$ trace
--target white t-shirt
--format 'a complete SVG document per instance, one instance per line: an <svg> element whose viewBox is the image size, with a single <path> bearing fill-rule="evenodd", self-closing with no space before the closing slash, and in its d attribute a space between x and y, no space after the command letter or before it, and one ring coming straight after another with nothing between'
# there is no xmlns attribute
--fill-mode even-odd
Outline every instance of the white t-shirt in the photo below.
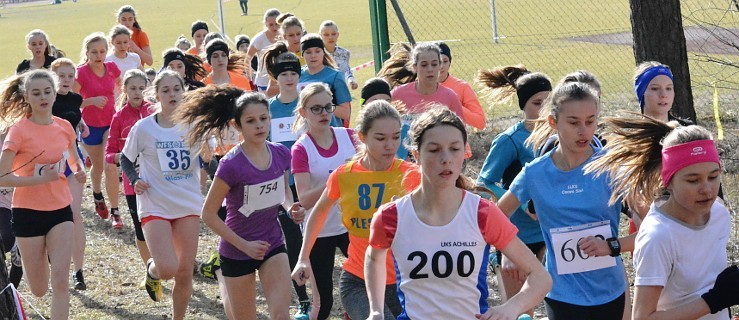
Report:
<svg viewBox="0 0 739 320"><path fill-rule="evenodd" d="M125 58L119 58L114 55L114 52L110 52L108 56L106 57L105 62L110 61L114 62L119 69L121 73L120 77L123 79L125 72L132 69L137 69L141 64L141 60L140 56L136 53L129 52Z"/></svg>
<svg viewBox="0 0 739 320"><path fill-rule="evenodd" d="M183 139L187 131L183 126L177 126L170 128L163 128L155 121L155 114L141 120L134 125L130 132L122 153L133 162L138 158L140 178L151 186L143 195L137 195L137 202L140 219L149 216L157 216L169 219L175 219L190 215L200 215L203 202L203 197L200 191L200 180L199 176L200 166L197 149L193 149L186 145Z"/></svg>
<svg viewBox="0 0 739 320"><path fill-rule="evenodd" d="M267 37L264 31L262 31L255 36L252 41L251 45L258 50L257 52L258 64L258 68L255 80L254 81L257 86L265 87L268 86L270 78L268 74L263 65L262 58L267 48L273 44Z"/></svg>
<svg viewBox="0 0 739 320"><path fill-rule="evenodd" d="M642 223L636 239L633 262L636 270L635 286L663 286L656 310L664 310L677 307L699 297L713 287L717 275L727 267L727 257L726 246L730 235L731 219L728 210L718 200L713 204L709 221L706 225L699 227L688 225L660 211L667 198L663 197L653 203L647 216ZM699 319L724 320L730 318L726 309L714 314L709 314Z"/></svg>

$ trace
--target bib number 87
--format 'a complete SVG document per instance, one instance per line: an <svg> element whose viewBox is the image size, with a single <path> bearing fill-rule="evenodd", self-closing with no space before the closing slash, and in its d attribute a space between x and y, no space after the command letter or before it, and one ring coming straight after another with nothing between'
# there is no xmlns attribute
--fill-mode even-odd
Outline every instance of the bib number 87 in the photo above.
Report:
<svg viewBox="0 0 739 320"><path fill-rule="evenodd" d="M578 244L580 240L585 238L580 238L574 242L574 250L567 245L576 239L570 239L564 242L560 250L561 256L564 261L569 262L575 261L576 256L583 260L590 258L590 256L582 252ZM593 236L602 240L605 240L605 236L599 235Z"/></svg>
<svg viewBox="0 0 739 320"><path fill-rule="evenodd" d="M385 183L376 183L371 185L365 184L360 184L358 187L358 194L359 198L358 201L358 205L361 210L369 210L372 206L372 200L370 196L373 188L377 189L377 195L375 201L374 208L379 208L381 204L383 198L385 187Z"/></svg>
<svg viewBox="0 0 739 320"><path fill-rule="evenodd" d="M431 269L435 277L440 278L448 278L454 271L455 267L452 255L446 251L443 250L435 252L431 259ZM464 250L459 253L456 260L456 268L457 274L461 277L467 277L471 275L476 264L473 253L467 250ZM415 251L408 255L408 261L414 261L419 258L418 264L412 269L409 275L411 279L422 279L430 277L427 273L422 273L421 271L425 266L428 261L428 257L425 252ZM442 258L444 261L444 270L442 270L441 262Z"/></svg>

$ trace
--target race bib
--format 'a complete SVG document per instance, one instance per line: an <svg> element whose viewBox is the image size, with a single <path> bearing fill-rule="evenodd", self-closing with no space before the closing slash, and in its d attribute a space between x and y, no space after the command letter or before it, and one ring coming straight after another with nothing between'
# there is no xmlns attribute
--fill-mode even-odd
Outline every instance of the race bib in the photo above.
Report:
<svg viewBox="0 0 739 320"><path fill-rule="evenodd" d="M616 259L610 256L594 257L588 255L581 251L578 245L579 241L588 236L592 236L606 240L605 239L612 237L612 233L609 221L602 221L578 226L550 229L553 249L557 266L557 273L560 275L591 271L616 266Z"/></svg>
<svg viewBox="0 0 739 320"><path fill-rule="evenodd" d="M295 122L295 117L284 117L282 118L273 118L271 121L271 141L276 143L288 141L295 141L298 139L298 135L292 131L294 120Z"/></svg>
<svg viewBox="0 0 739 320"><path fill-rule="evenodd" d="M156 143L157 149L156 147L160 168L163 172L184 171L188 170L192 164L190 152L183 141L159 141Z"/></svg>
<svg viewBox="0 0 739 320"><path fill-rule="evenodd" d="M41 173L44 168L48 166L54 166L54 170L58 173L63 175L66 169L67 160L69 156L69 152L67 151L66 151L62 154L62 158L57 163L51 164L35 164L34 171L34 176L41 176Z"/></svg>
<svg viewBox="0 0 739 320"><path fill-rule="evenodd" d="M242 207L238 209L242 214L248 217L255 211L272 207L283 203L285 199L285 192L284 177L281 176L273 180L254 185L247 185L244 189L244 198Z"/></svg>
<svg viewBox="0 0 739 320"><path fill-rule="evenodd" d="M233 127L229 125L227 129L223 134L222 139L224 145L229 146L233 146L239 143L240 142L239 131Z"/></svg>

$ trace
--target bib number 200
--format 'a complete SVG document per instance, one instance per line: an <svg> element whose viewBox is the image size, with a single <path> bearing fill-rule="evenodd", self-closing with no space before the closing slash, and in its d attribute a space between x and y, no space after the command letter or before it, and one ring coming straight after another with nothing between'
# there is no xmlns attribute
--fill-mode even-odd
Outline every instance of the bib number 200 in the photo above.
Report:
<svg viewBox="0 0 739 320"><path fill-rule="evenodd" d="M448 278L455 270L460 277L467 277L471 275L476 264L473 253L467 250L461 251L456 258L456 269L452 255L446 251L443 250L435 252L431 259L431 270L434 276L438 278ZM418 264L412 269L409 275L411 279L421 279L428 278L430 274L421 272L428 262L428 257L425 252L417 251L409 253L408 261L414 261L419 258ZM443 271L441 261L444 260Z"/></svg>

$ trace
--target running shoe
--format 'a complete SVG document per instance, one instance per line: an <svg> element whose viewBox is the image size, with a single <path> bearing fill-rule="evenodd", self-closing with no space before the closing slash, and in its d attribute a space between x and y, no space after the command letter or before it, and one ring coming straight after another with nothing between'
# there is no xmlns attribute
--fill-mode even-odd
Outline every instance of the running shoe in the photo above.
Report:
<svg viewBox="0 0 739 320"><path fill-rule="evenodd" d="M11 255L11 264L17 267L22 267L22 262L20 252L16 242L11 249L10 253Z"/></svg>
<svg viewBox="0 0 739 320"><path fill-rule="evenodd" d="M488 263L489 268L493 275L495 275L498 267L500 266L497 256L495 251L491 251L489 254Z"/></svg>
<svg viewBox="0 0 739 320"><path fill-rule="evenodd" d="M95 209L96 213L103 219L107 219L109 216L109 212L104 199L99 200L95 199L94 198Z"/></svg>
<svg viewBox="0 0 739 320"><path fill-rule="evenodd" d="M74 289L77 290L86 290L87 288L84 278L82 270L81 269L72 274L72 278L74 285Z"/></svg>
<svg viewBox="0 0 739 320"><path fill-rule="evenodd" d="M85 160L85 164L86 168L90 169L92 167L92 163L90 157L86 157Z"/></svg>
<svg viewBox="0 0 739 320"><path fill-rule="evenodd" d="M162 285L160 279L155 279L150 275L149 271L149 267L153 262L154 259L150 258L147 263L145 283L145 288L148 294L153 301L157 302L161 301L162 297Z"/></svg>
<svg viewBox="0 0 739 320"><path fill-rule="evenodd" d="M301 301L298 310L298 312L294 314L292 319L295 320L310 320L310 318L309 314L311 310L311 302L309 301Z"/></svg>
<svg viewBox="0 0 739 320"><path fill-rule="evenodd" d="M122 229L123 227L123 223L121 219L121 217L118 210L112 210L111 216L112 224L113 229Z"/></svg>
<svg viewBox="0 0 739 320"><path fill-rule="evenodd" d="M207 261L200 265L200 273L205 277L209 279L217 280L216 273L217 270L220 269L220 260L218 252L214 252Z"/></svg>

